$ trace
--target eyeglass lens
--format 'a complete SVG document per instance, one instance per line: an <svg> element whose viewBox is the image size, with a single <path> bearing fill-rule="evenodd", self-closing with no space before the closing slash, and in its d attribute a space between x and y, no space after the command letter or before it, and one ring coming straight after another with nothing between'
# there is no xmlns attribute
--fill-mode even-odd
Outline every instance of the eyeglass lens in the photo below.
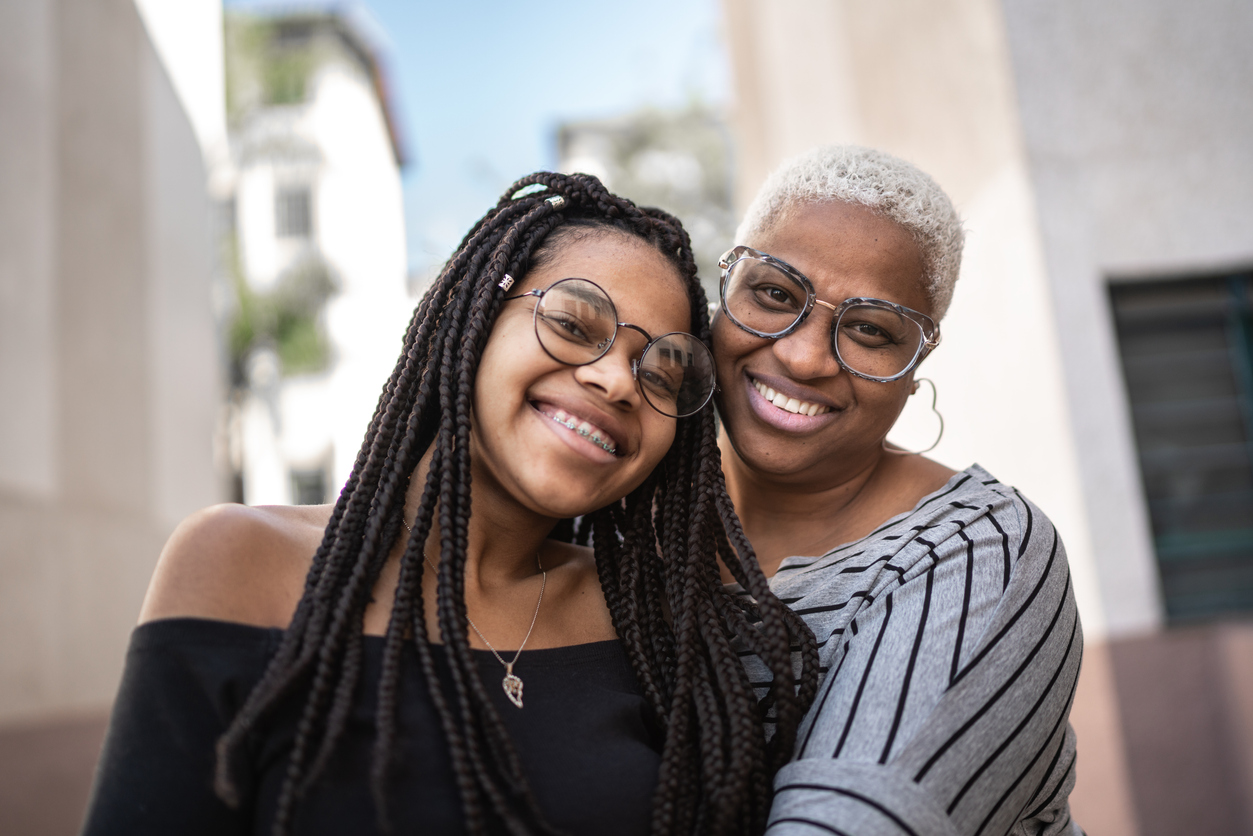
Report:
<svg viewBox="0 0 1253 836"><path fill-rule="evenodd" d="M598 285L581 279L565 279L554 284L543 294L536 308L535 319L536 334L544 350L557 361L571 365L585 365L596 361L610 349L617 330L617 313L612 301ZM669 416L684 417L700 410L711 398L715 378L713 360L706 346L689 333L673 332L653 339L644 350L635 368L635 376L642 394L654 409Z"/></svg>
<svg viewBox="0 0 1253 836"><path fill-rule="evenodd" d="M832 348L842 365L859 374L877 378L889 378L899 375L908 369L920 352L924 339L921 325L890 307L871 304L853 304L844 309L834 327ZM723 291L725 310L732 320L749 331L763 337L781 337L805 316L809 290L792 275L768 262L752 258L739 258L728 268Z"/></svg>

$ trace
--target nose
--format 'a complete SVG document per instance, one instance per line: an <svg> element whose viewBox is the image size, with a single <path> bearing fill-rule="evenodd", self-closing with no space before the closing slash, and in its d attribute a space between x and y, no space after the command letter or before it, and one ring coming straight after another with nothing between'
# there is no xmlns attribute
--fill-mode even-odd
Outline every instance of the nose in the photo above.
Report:
<svg viewBox="0 0 1253 836"><path fill-rule="evenodd" d="M834 376L842 371L832 349L833 313L823 305L816 305L797 329L790 334L773 342L773 352L794 379L801 380Z"/></svg>
<svg viewBox="0 0 1253 836"><path fill-rule="evenodd" d="M632 368L632 360L638 357L640 346L633 346L634 341L626 337L620 330L610 350L593 363L574 367L575 379L582 384L598 391L610 403L626 409L638 408L641 403L641 397Z"/></svg>

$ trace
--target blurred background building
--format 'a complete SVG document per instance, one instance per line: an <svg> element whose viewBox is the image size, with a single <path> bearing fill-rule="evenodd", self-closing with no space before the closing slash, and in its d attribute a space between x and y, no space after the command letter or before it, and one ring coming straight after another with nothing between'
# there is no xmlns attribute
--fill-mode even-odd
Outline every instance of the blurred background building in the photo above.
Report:
<svg viewBox="0 0 1253 836"><path fill-rule="evenodd" d="M352 16L308 11L267 18L224 13L219 0L103 0L88 2L21 1L0 8L0 504L0 794L0 832L7 834L75 833L129 636L160 548L178 521L197 508L227 499L255 503L328 502L346 477L410 315L399 168L405 159L374 44Z"/></svg>
<svg viewBox="0 0 1253 836"><path fill-rule="evenodd" d="M259 13L245 1L186 0L19 0L0 5L0 626L0 833L74 833L129 633L162 542L182 515L213 501L298 502L330 500L344 480L413 305L405 274L428 276L507 182L539 166L594 172L621 193L679 214L692 233L707 291L746 202L779 161L823 142L879 146L921 165L953 196L969 230L965 262L941 349L922 368L936 383L947 432L932 456L958 469L976 460L1045 508L1065 538L1088 640L1073 720L1080 739L1074 816L1091 835L1253 834L1253 50L1253 7L1243 0L1099 0L701 0L692 4L723 36L670 43L656 25L669 0L620 8L551 0L537 9L500 5L489 21L456 5L371 0L328 13L326 3ZM403 109L427 131L420 177L404 172ZM693 63L624 104L618 92L682 52ZM699 70L726 66L726 96L674 95ZM520 114L556 113L537 139ZM387 51L406 90L388 90L382 53Z"/></svg>
<svg viewBox="0 0 1253 836"><path fill-rule="evenodd" d="M709 299L717 299L718 259L728 248L738 222L734 202L734 144L726 117L720 110L694 101L688 108L667 110L652 108L603 119L562 123L557 132L558 171L591 173L601 179L610 190L629 196L640 205L661 206L681 219L691 238L700 276Z"/></svg>
<svg viewBox="0 0 1253 836"><path fill-rule="evenodd" d="M348 15L305 11L263 16L239 12L228 13L225 20L226 97L231 155L212 172L212 187L218 202L220 261L227 305L224 327L231 390L224 432L236 500L253 504L314 504L332 501L349 474L379 393L395 362L412 306L405 287L407 266L400 173L405 157L378 53L367 32Z"/></svg>

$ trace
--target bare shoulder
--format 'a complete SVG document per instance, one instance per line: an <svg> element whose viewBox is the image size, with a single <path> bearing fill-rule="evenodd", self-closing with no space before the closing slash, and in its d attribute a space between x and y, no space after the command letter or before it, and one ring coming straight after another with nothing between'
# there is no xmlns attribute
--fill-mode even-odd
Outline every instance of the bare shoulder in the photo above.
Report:
<svg viewBox="0 0 1253 836"><path fill-rule="evenodd" d="M140 614L140 623L164 618L197 617L231 621L267 627L286 627L303 590L304 578L330 516L332 506L256 506L222 504L198 511L179 524L162 551Z"/></svg>

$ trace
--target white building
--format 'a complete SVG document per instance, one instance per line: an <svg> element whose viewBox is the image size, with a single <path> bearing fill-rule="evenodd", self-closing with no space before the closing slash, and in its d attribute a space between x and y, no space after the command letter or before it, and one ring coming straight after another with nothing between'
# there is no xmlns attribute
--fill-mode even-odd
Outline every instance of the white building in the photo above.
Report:
<svg viewBox="0 0 1253 836"><path fill-rule="evenodd" d="M241 294L231 314L236 386L235 465L240 471L242 500L252 504L331 502L349 474L378 397L397 357L413 303L406 293L406 259L399 169L404 159L376 50L356 20L330 13L303 13L261 17L230 14L227 19L227 69L231 151L229 164L215 173L215 184L235 245L226 249L227 278Z"/></svg>
<svg viewBox="0 0 1253 836"><path fill-rule="evenodd" d="M724 0L735 83L740 207L781 160L821 143L853 143L882 148L921 165L952 195L969 231L963 268L941 346L920 370L936 382L947 432L932 456L958 469L976 460L1045 508L1064 537L1088 642L1072 720L1079 737L1078 785L1071 806L1086 832L1115 836L1253 832L1253 527L1253 58L1253 6L1239 0L1079 2L1075 0Z"/></svg>

